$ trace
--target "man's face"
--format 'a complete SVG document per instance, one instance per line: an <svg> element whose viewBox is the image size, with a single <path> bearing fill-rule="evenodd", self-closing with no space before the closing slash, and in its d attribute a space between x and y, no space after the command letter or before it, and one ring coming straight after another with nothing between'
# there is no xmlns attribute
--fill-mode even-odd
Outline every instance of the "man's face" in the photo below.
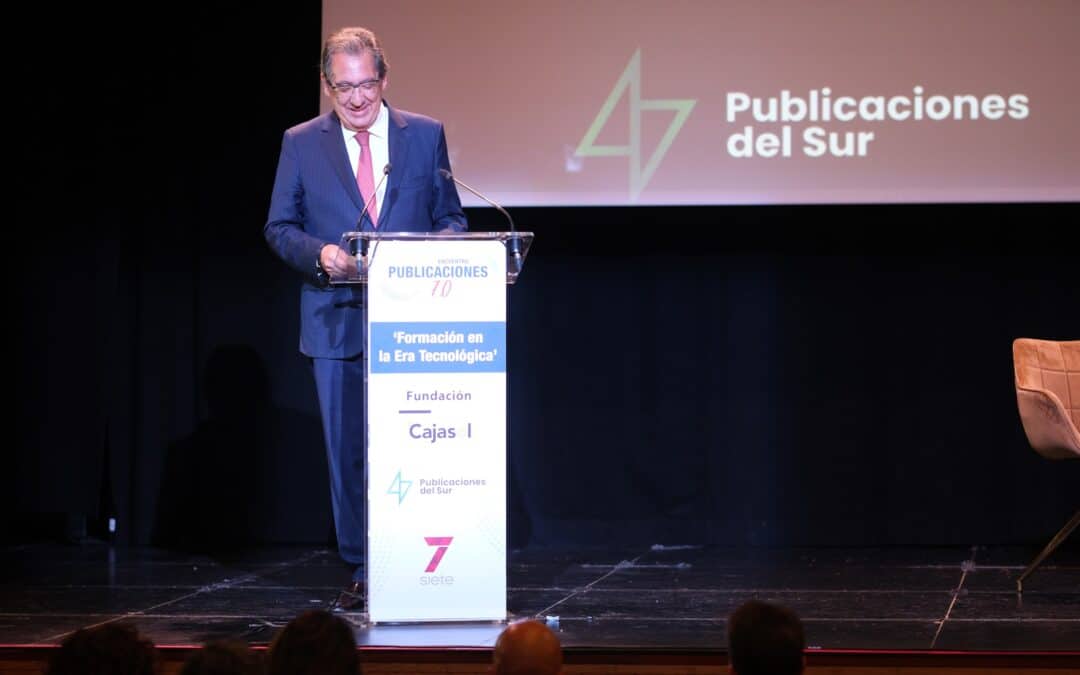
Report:
<svg viewBox="0 0 1080 675"><path fill-rule="evenodd" d="M335 111L344 126L353 131L366 130L374 123L380 109L383 92L387 84L385 79L379 81L373 53L366 51L358 56L339 52L331 58L331 80L323 83L324 93L330 97Z"/></svg>

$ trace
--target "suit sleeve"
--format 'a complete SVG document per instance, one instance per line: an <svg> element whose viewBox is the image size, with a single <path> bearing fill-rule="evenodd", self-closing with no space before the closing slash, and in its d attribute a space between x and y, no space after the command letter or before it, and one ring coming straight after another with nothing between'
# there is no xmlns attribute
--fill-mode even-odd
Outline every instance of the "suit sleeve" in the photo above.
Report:
<svg viewBox="0 0 1080 675"><path fill-rule="evenodd" d="M304 190L296 144L291 133L287 131L284 135L275 177L267 222L264 226L264 236L271 249L290 266L306 276L314 279L316 259L324 242L312 236L305 231L306 216L304 206Z"/></svg>
<svg viewBox="0 0 1080 675"><path fill-rule="evenodd" d="M452 172L449 161L444 127L440 124L438 130L434 158L435 164L432 171L433 189L432 211L431 216L433 232L447 229L460 232L468 229L467 220L462 208L456 185L453 181L443 178L441 168Z"/></svg>

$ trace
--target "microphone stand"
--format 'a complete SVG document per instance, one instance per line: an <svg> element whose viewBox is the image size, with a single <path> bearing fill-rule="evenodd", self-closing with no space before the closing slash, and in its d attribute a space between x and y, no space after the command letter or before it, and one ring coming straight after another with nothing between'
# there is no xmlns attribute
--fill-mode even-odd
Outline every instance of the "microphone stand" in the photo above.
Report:
<svg viewBox="0 0 1080 675"><path fill-rule="evenodd" d="M515 224L509 213L500 205L477 190L462 181L455 176L448 170L440 167L439 172L445 178L452 181L490 205L506 217L510 225L508 246L509 252L515 266L515 272L519 272L521 268L522 260L520 245L520 240L517 236L517 232Z"/></svg>

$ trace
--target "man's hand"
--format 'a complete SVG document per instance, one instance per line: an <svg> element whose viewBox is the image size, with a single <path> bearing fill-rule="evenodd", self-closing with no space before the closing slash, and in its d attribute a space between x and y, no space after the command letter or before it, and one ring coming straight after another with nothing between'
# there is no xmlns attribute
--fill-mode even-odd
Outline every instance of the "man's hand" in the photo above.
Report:
<svg viewBox="0 0 1080 675"><path fill-rule="evenodd" d="M326 271L332 281L339 281L357 277L357 260L335 244L327 244L320 251L320 263L324 271Z"/></svg>

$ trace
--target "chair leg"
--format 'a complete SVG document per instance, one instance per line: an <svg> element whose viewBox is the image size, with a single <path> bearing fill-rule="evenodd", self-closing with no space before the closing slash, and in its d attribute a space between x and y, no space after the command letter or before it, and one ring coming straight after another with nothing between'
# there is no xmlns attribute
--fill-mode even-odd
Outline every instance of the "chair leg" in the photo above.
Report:
<svg viewBox="0 0 1080 675"><path fill-rule="evenodd" d="M1061 529L1038 555L1030 565L1025 570L1017 580L1017 592L1022 594L1023 590L1022 586L1024 579L1028 577L1042 561L1054 551L1069 535L1074 530L1080 525L1080 511L1078 511Z"/></svg>

